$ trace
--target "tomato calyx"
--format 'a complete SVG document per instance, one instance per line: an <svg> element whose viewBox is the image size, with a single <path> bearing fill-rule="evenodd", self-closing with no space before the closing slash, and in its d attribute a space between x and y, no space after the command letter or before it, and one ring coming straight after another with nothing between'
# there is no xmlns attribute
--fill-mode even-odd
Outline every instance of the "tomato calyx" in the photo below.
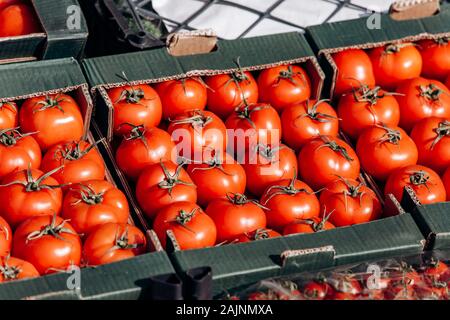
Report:
<svg viewBox="0 0 450 320"><path fill-rule="evenodd" d="M450 41L450 37L441 37L439 38L433 39L434 42L439 46L446 46Z"/></svg>
<svg viewBox="0 0 450 320"><path fill-rule="evenodd" d="M40 230L38 231L39 230L34 231L27 235L26 242L33 241L41 238L44 236L49 235L63 241L68 241L59 234L66 233L76 235L78 234L74 232L70 229L64 227L65 225L69 220L63 220L60 224L56 225L56 216L57 218L56 212L52 217L51 223L46 226Z"/></svg>
<svg viewBox="0 0 450 320"><path fill-rule="evenodd" d="M371 108L379 102L377 101L387 96L403 96L404 94L393 92L386 92L380 93L381 87L377 86L371 89L368 85L361 83L360 84L359 88L353 88L352 94L355 101L360 102L369 103ZM375 113L372 111L371 109L372 113Z"/></svg>
<svg viewBox="0 0 450 320"><path fill-rule="evenodd" d="M362 192L361 190L364 185L360 183L356 186L354 186L348 182L348 180L338 175L336 176L346 185L347 189L343 191L344 198L346 211L348 211L347 195L348 196L352 198L359 198L360 206L364 195L366 195L366 192Z"/></svg>
<svg viewBox="0 0 450 320"><path fill-rule="evenodd" d="M62 112L63 114L65 110L61 107L60 103L66 101L66 99L64 98L60 98L61 94L57 94L54 98L48 95L46 95L44 101L40 101L36 102L36 105L41 106L40 108L33 110L33 113L44 111L51 108L56 108Z"/></svg>
<svg viewBox="0 0 450 320"><path fill-rule="evenodd" d="M322 99L317 101L311 106L309 100L306 101L307 108L307 112L299 116L294 119L294 126L296 126L295 121L300 118L307 117L315 121L323 123L332 121L334 119L339 119L331 115L319 112L317 110L318 106L322 103L331 101L328 99Z"/></svg>
<svg viewBox="0 0 450 320"><path fill-rule="evenodd" d="M251 203L265 210L269 210L271 209L267 208L256 200L252 199L248 199L246 195L239 193L227 193L226 197L232 204L237 205L243 205Z"/></svg>
<svg viewBox="0 0 450 320"><path fill-rule="evenodd" d="M13 104L15 103L9 102L0 102L0 110L4 108L5 107L9 109L14 112L17 112L17 109L15 105Z"/></svg>
<svg viewBox="0 0 450 320"><path fill-rule="evenodd" d="M292 68L292 65L288 65L287 68L287 70L281 70L279 73L277 82L273 85L276 86L278 86L281 80L284 79L290 81L292 84L297 85L298 85L294 78L297 75L301 77L304 83L306 82L306 79L305 79L303 74L299 72L294 72Z"/></svg>
<svg viewBox="0 0 450 320"><path fill-rule="evenodd" d="M391 143L392 144L398 145L402 138L400 131L388 127L384 124L376 124L375 127L382 129L386 131L383 135L378 141L381 144L387 142Z"/></svg>
<svg viewBox="0 0 450 320"><path fill-rule="evenodd" d="M16 128L12 128L1 130L0 133L0 143L4 145L5 146L12 146L16 144L19 140L25 137L30 136L37 133L38 132L32 132L23 134L19 131L20 127L14 127Z"/></svg>
<svg viewBox="0 0 450 320"><path fill-rule="evenodd" d="M117 249L125 250L134 249L138 248L141 245L137 243L131 244L129 242L128 232L129 233L128 227L126 227L123 233L120 236L117 232L115 237L114 246L110 249L115 250L119 250Z"/></svg>
<svg viewBox="0 0 450 320"><path fill-rule="evenodd" d="M422 170L418 170L420 171L416 171L409 173L410 175L409 179L411 184L415 186L424 185L428 188L428 186L427 184L430 178L430 177L427 172L426 172Z"/></svg>
<svg viewBox="0 0 450 320"><path fill-rule="evenodd" d="M105 139L103 138L91 144L88 148L84 149L86 150L81 150L81 141L79 141L75 143L68 143L62 146L58 147L54 154L54 159L60 158L62 160L74 161L78 160L82 158L86 155L101 142Z"/></svg>
<svg viewBox="0 0 450 320"><path fill-rule="evenodd" d="M439 88L438 88L435 84L431 83L427 85L420 85L419 88L420 92L419 94L420 96L432 101L438 101L443 93L448 95L445 91Z"/></svg>
<svg viewBox="0 0 450 320"><path fill-rule="evenodd" d="M77 205L82 202L83 202L90 205L95 205L99 204L103 202L103 197L105 193L106 192L95 193L95 191L90 187L86 185L79 183L80 188L79 193L81 197L82 198L78 200L71 204L73 205Z"/></svg>
<svg viewBox="0 0 450 320"><path fill-rule="evenodd" d="M226 172L223 166L223 161L221 160L220 153L213 152L213 154L210 159L204 161L203 164L205 164L209 166L207 167L196 167L191 170L194 172L198 170L203 171L217 169L226 175L230 176L233 175L227 172Z"/></svg>
<svg viewBox="0 0 450 320"><path fill-rule="evenodd" d="M293 196L298 194L299 193L305 193L309 195L317 193L321 191L322 190L320 190L316 192L310 192L306 189L305 188L301 188L299 189L295 187L296 177L297 174L295 173L288 186L277 185L273 185L271 186L267 189L265 194L269 194L269 195L265 200L263 205L267 205L268 202L274 197L280 195L291 195Z"/></svg>
<svg viewBox="0 0 450 320"><path fill-rule="evenodd" d="M258 229L254 231L249 233L248 232L244 233L247 238L251 240L259 240L266 239L270 238L269 231L270 230L264 229Z"/></svg>
<svg viewBox="0 0 450 320"><path fill-rule="evenodd" d="M445 137L450 137L450 121L446 120L443 120L445 121L439 123L438 127L433 129L433 131L435 131L437 135L437 136L433 141L430 149L433 150L433 149L440 140Z"/></svg>
<svg viewBox="0 0 450 320"><path fill-rule="evenodd" d="M251 104L250 106L245 99L243 99L244 103L244 105L242 106L238 106L235 110L236 116L240 119L242 119L246 121L250 124L253 129L256 129L255 123L251 120L251 115L253 112L260 111L266 109L267 109L271 106L267 105L263 105L257 106L251 109L250 108Z"/></svg>
<svg viewBox="0 0 450 320"><path fill-rule="evenodd" d="M170 196L171 196L172 191L175 186L178 185L195 186L194 184L180 180L179 177L182 168L184 163L183 162L179 164L176 168L175 173L171 175L164 163L160 160L160 166L163 171L165 178L164 180L158 183L158 187L162 189L167 189Z"/></svg>
<svg viewBox="0 0 450 320"><path fill-rule="evenodd" d="M337 142L333 140L326 136L320 136L320 137L324 143L316 149L318 150L324 147L328 147L329 148L335 152L339 153L342 156L348 161L352 161L354 160L348 153L345 147L343 147L337 144Z"/></svg>
<svg viewBox="0 0 450 320"><path fill-rule="evenodd" d="M278 145L274 147L270 146L271 145L266 145L262 143L258 143L254 148L254 152L257 154L261 155L265 160L269 161L269 163L274 163L274 159L279 151L286 148L286 146L282 145Z"/></svg>
<svg viewBox="0 0 450 320"><path fill-rule="evenodd" d="M14 280L17 279L21 271L22 271L20 267L16 266L10 266L8 265L8 261L10 257L10 254L3 259L3 262L4 263L0 264L0 273L6 281Z"/></svg>
<svg viewBox="0 0 450 320"><path fill-rule="evenodd" d="M124 135L124 137L123 137L125 141L129 141L133 140L140 139L146 148L147 150L148 148L147 138L145 137L146 129L143 125L137 125L137 126L127 122L119 125L119 130L123 126L128 126L132 127L128 135Z"/></svg>
<svg viewBox="0 0 450 320"><path fill-rule="evenodd" d="M395 44L392 44L386 45L385 50L384 48L383 54L392 54L399 53L401 50L402 49L409 46L416 46L415 44L411 43L399 43Z"/></svg>
<svg viewBox="0 0 450 320"><path fill-rule="evenodd" d="M26 171L26 182L17 180L8 183L0 186L1 187L7 187L13 185L21 185L25 187L25 192L35 192L40 191L44 189L55 189L63 187L68 184L54 185L47 185L43 184L43 181L48 178L55 173L62 169L65 166L61 166L50 171L44 174L40 177L38 179L34 180L31 169L31 165L30 164Z"/></svg>
<svg viewBox="0 0 450 320"><path fill-rule="evenodd" d="M313 219L298 219L295 223L309 225L314 232L318 232L323 230L325 226L332 214L336 210L333 210L327 214L325 208L323 216L320 220L321 221L316 221Z"/></svg>
<svg viewBox="0 0 450 320"><path fill-rule="evenodd" d="M133 104L140 104L144 106L146 106L140 103L141 100L150 100L148 99L144 99L145 95L144 91L140 88L136 89L134 87L129 80L125 72L122 72L122 76L121 77L126 83L130 88L131 89L123 89L118 99L113 103L116 104L124 100L128 103Z"/></svg>
<svg viewBox="0 0 450 320"><path fill-rule="evenodd" d="M172 124L189 124L195 129L199 128L203 128L209 124L214 120L211 116L205 116L203 112L200 110L196 110L192 112L193 116L186 117L181 119L169 120Z"/></svg>
<svg viewBox="0 0 450 320"><path fill-rule="evenodd" d="M238 70L234 71L231 75L231 79L226 82L225 87L233 80L238 87L240 91L241 89L239 85L239 84L244 81L250 82L248 77L243 70L240 64L240 57L238 56L235 61L235 62L237 66Z"/></svg>

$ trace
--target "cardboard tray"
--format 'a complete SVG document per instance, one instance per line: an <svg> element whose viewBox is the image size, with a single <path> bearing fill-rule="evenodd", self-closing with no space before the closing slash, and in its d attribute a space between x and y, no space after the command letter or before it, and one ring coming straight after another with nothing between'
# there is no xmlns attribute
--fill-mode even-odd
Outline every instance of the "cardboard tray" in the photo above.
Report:
<svg viewBox="0 0 450 320"><path fill-rule="evenodd" d="M42 33L37 33L28 35L2 38L0 38L0 63L5 63L43 59L51 59L67 57L80 57L86 43L88 35L87 25L77 0L30 0L43 29Z"/></svg>

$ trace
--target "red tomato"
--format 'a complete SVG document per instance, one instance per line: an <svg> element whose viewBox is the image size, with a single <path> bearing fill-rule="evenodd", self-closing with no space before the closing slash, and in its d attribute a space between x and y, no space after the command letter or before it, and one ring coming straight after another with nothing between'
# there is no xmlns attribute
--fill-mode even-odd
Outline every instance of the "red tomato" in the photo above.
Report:
<svg viewBox="0 0 450 320"><path fill-rule="evenodd" d="M442 178L446 191L447 199L447 201L450 201L450 166L445 172Z"/></svg>
<svg viewBox="0 0 450 320"><path fill-rule="evenodd" d="M39 273L33 265L28 262L21 259L16 258L7 256L9 257L0 257L0 283L5 282L11 281L31 278L38 277Z"/></svg>
<svg viewBox="0 0 450 320"><path fill-rule="evenodd" d="M332 58L337 68L337 72L335 84L334 94L339 96L344 93L351 91L354 87L358 87L363 84L371 87L375 86L375 79L371 60L365 51L360 49L349 49L332 54Z"/></svg>
<svg viewBox="0 0 450 320"><path fill-rule="evenodd" d="M25 221L15 230L13 240L13 256L23 259L31 263L41 275L58 271L65 271L68 267L73 265L77 266L80 265L82 248L80 238L70 224L65 220L55 215L51 216L38 216L32 217Z"/></svg>
<svg viewBox="0 0 450 320"><path fill-rule="evenodd" d="M422 75L427 78L435 79L440 81L444 81L449 73L450 75L450 49L449 38L439 38L432 40L424 40L419 42L418 45L422 56L423 64Z"/></svg>
<svg viewBox="0 0 450 320"><path fill-rule="evenodd" d="M413 140L408 136L404 130L398 127L391 127L381 124L366 128L358 138L356 151L362 166L365 171L379 181L385 181L393 171L399 168L410 165L416 165L418 158L418 150Z"/></svg>
<svg viewBox="0 0 450 320"><path fill-rule="evenodd" d="M266 216L261 206L257 201L248 199L245 195L236 193L227 195L227 199L217 199L209 203L206 212L213 220L217 228L217 240L219 244L226 241L232 241L242 234L254 231L258 229L262 229L266 228Z"/></svg>
<svg viewBox="0 0 450 320"><path fill-rule="evenodd" d="M129 216L129 208L126 196L109 182L101 180L91 180L72 186L65 196L63 202L63 207L61 216L65 219L69 220L76 232L84 236L90 233L96 226L110 222L117 223L127 223Z"/></svg>
<svg viewBox="0 0 450 320"><path fill-rule="evenodd" d="M52 174L52 177L56 179L60 184L65 184L76 183L91 180L103 180L105 176L105 165L102 157L96 148L96 146L100 141L92 144L82 140L80 141L73 141L60 143L50 148L43 157L41 166L41 170L45 172L50 172L62 166L64 166Z"/></svg>
<svg viewBox="0 0 450 320"><path fill-rule="evenodd" d="M207 87L201 78L187 78L185 79L168 81L157 84L155 88L161 98L163 115L163 119L171 119L186 112L196 110L204 110L207 102Z"/></svg>
<svg viewBox="0 0 450 320"><path fill-rule="evenodd" d="M383 123L389 126L398 126L400 119L400 109L397 100L393 97L394 93L390 93L383 90L379 87L370 88L366 85L362 85L351 93L346 93L341 96L338 106L338 115L341 120L341 130L354 140L356 140L363 130L378 123Z"/></svg>
<svg viewBox="0 0 450 320"><path fill-rule="evenodd" d="M227 128L228 138L228 148L238 154L238 159L244 155L240 154L244 150L249 150L250 146L258 144L264 144L268 145L273 144L277 144L280 140L282 135L280 118L276 110L268 104L260 104L245 105L236 109L234 113L225 122Z"/></svg>
<svg viewBox="0 0 450 320"><path fill-rule="evenodd" d="M445 278L447 277L450 271L450 268L444 262L436 260L432 260L430 264L423 270L422 274L424 278L425 281L430 285L434 284L439 281L446 280Z"/></svg>
<svg viewBox="0 0 450 320"><path fill-rule="evenodd" d="M436 172L426 167L418 165L413 165L397 169L390 175L386 183L384 193L386 194L392 194L396 197L398 201L401 201L405 186L409 186L415 193L419 201L423 204L427 204L446 201L446 192L442 181Z"/></svg>
<svg viewBox="0 0 450 320"><path fill-rule="evenodd" d="M308 101L298 104L290 106L285 108L281 116L282 130L283 135L282 137L284 142L293 149L298 150L308 141L321 135L327 135L335 137L338 135L339 125L339 120L332 106L325 101L327 100L308 100Z"/></svg>
<svg viewBox="0 0 450 320"><path fill-rule="evenodd" d="M29 133L36 132L34 136L43 151L56 144L65 141L80 140L84 131L83 118L77 104L73 98L63 93L31 98L25 101L22 105L19 112L19 122L23 132Z"/></svg>
<svg viewBox="0 0 450 320"><path fill-rule="evenodd" d="M0 257L4 257L10 254L12 241L12 235L13 237L12 231L9 225L5 219L0 216Z"/></svg>
<svg viewBox="0 0 450 320"><path fill-rule="evenodd" d="M162 107L160 98L154 89L147 84L131 86L129 85L108 90L108 95L114 107L113 123L113 130L114 134L122 136L123 135L129 134L132 129L129 125L138 126L142 125L147 128L157 127L161 121L162 115Z"/></svg>
<svg viewBox="0 0 450 320"><path fill-rule="evenodd" d="M161 161L176 161L176 147L170 135L164 130L157 128L146 129L141 126L132 128L130 135L123 139L116 152L115 158L118 166L129 179L136 180L145 168L149 165L158 163Z"/></svg>
<svg viewBox="0 0 450 320"><path fill-rule="evenodd" d="M97 226L91 233L90 233L85 242L83 248L83 256L87 265L92 266L101 265L119 261L130 258L145 253L147 244L145 236L137 227L123 223L116 223L111 222Z"/></svg>
<svg viewBox="0 0 450 320"><path fill-rule="evenodd" d="M16 103L12 102L0 102L0 130L15 128L18 126L18 109Z"/></svg>
<svg viewBox="0 0 450 320"><path fill-rule="evenodd" d="M331 214L322 218L317 217L313 217L309 219L301 220L295 222L285 226L283 230L283 235L297 234L302 233L313 233L325 230L330 230L336 227L331 223L328 220Z"/></svg>
<svg viewBox="0 0 450 320"><path fill-rule="evenodd" d="M381 205L376 195L373 190L355 180L341 178L326 185L320 196L319 200L324 211L327 209L330 214L329 221L334 225L338 227L362 223L377 219L381 214L382 210Z"/></svg>
<svg viewBox="0 0 450 320"><path fill-rule="evenodd" d="M199 206L194 203L182 201L167 206L158 212L157 216L154 222L153 227L161 242L164 248L166 247L167 230L171 230L181 250L194 249L215 246L217 232L216 227L213 221Z"/></svg>
<svg viewBox="0 0 450 320"><path fill-rule="evenodd" d="M0 11L7 7L11 5L19 4L24 0L0 0Z"/></svg>
<svg viewBox="0 0 450 320"><path fill-rule="evenodd" d="M235 241L239 243L246 242L256 241L259 240L272 238L281 237L281 235L277 232L273 230L269 229L257 229L257 230L239 235L236 239Z"/></svg>
<svg viewBox="0 0 450 320"><path fill-rule="evenodd" d="M39 21L36 17L31 7L27 5L23 4L14 4L5 8L0 11L0 37L8 37L26 35L41 32L41 29Z"/></svg>
<svg viewBox="0 0 450 320"><path fill-rule="evenodd" d="M197 187L198 198L198 202L201 206L205 207L208 203L217 198L225 198L230 193L244 193L246 186L246 175L242 166L238 163L229 155L225 154L226 155L218 155L213 158L212 159L201 164L189 164L187 168L187 172Z"/></svg>
<svg viewBox="0 0 450 320"><path fill-rule="evenodd" d="M418 163L434 170L439 174L443 174L446 169L450 166L450 118L447 119L435 117L429 117L417 122L411 133L411 137L417 146L419 153Z"/></svg>
<svg viewBox="0 0 450 320"><path fill-rule="evenodd" d="M262 102L268 103L279 112L282 112L287 106L305 101L311 97L311 82L306 72L302 67L294 65L285 65L270 68L263 70L258 77L259 99Z"/></svg>
<svg viewBox="0 0 450 320"><path fill-rule="evenodd" d="M298 164L300 175L307 184L313 188L313 190L318 190L326 185L326 184L335 180L337 176L350 179L356 179L360 173L360 162L354 150L345 142L338 138L327 136L321 136L306 143L301 150L298 156Z"/></svg>
<svg viewBox="0 0 450 320"><path fill-rule="evenodd" d="M197 190L191 179L181 165L177 165L169 161L163 161L159 163L150 165L139 176L136 187L136 195L138 203L146 216L150 219L154 219L156 213L164 207L176 202L183 201L187 201L195 203L197 200Z"/></svg>
<svg viewBox="0 0 450 320"><path fill-rule="evenodd" d="M312 189L304 183L295 179L295 172L292 179L285 179L274 183L267 188L261 199L261 204L268 209L266 212L267 224L269 227L281 232L285 226L301 219L308 219L319 216L320 205L318 200Z"/></svg>
<svg viewBox="0 0 450 320"><path fill-rule="evenodd" d="M280 180L287 179L296 175L297 169L297 159L294 151L283 144L277 144L274 146L260 144L255 146L255 151L251 150L249 152L248 161L243 164L247 179L247 184L246 188L248 192L255 196L260 197L268 186Z"/></svg>
<svg viewBox="0 0 450 320"><path fill-rule="evenodd" d="M390 90L395 89L402 81L418 77L420 76L422 69L422 58L418 49L411 43L403 43L401 44L391 44L375 48L369 51L369 55L372 62L376 83L383 88Z"/></svg>
<svg viewBox="0 0 450 320"><path fill-rule="evenodd" d="M396 97L400 107L401 118L400 121L400 125L405 131L410 132L414 125L423 118L432 117L437 117L450 118L450 90L445 87L441 82L433 80L428 80L420 77L406 81L397 88L397 93L402 94Z"/></svg>
<svg viewBox="0 0 450 320"><path fill-rule="evenodd" d="M244 72L240 70L230 74L223 74L207 77L205 81L207 86L212 90L207 90L207 105L209 110L221 118L225 119L234 112L235 108L241 106L245 101L250 104L258 102L258 85L250 72Z"/></svg>
<svg viewBox="0 0 450 320"><path fill-rule="evenodd" d="M213 113L208 111L201 111L197 110L188 112L171 120L168 128L168 132L176 144L179 155L190 160L200 160L212 153L222 153L226 151L227 143L226 139L227 134L225 125L220 118Z"/></svg>
<svg viewBox="0 0 450 320"><path fill-rule="evenodd" d="M0 131L0 179L13 172L24 170L30 166L33 169L38 169L41 164L41 151L39 146L35 139L29 134L21 134L17 129L11 128L13 129L7 129Z"/></svg>
<svg viewBox="0 0 450 320"><path fill-rule="evenodd" d="M61 210L62 202L62 192L59 188L57 181L50 176L56 171L52 171L44 174L42 171L35 169L28 169L10 174L3 179L0 188L0 211L2 216L10 225L14 230L18 224L31 217L37 216L59 214Z"/></svg>
<svg viewBox="0 0 450 320"><path fill-rule="evenodd" d="M323 300L334 295L334 289L327 283L323 281L311 281L306 284L303 289L303 296L308 300Z"/></svg>

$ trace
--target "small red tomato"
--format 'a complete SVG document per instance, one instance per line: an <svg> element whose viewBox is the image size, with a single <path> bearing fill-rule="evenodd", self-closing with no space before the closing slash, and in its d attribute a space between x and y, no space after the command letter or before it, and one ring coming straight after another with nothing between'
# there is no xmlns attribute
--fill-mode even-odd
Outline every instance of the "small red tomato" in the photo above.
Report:
<svg viewBox="0 0 450 320"><path fill-rule="evenodd" d="M417 122L411 133L411 137L417 146L419 154L418 163L434 170L439 174L443 174L446 169L450 166L450 118L447 119L434 117L429 117Z"/></svg>
<svg viewBox="0 0 450 320"><path fill-rule="evenodd" d="M310 98L311 94L311 82L306 72L302 67L294 65L284 65L270 68L263 70L258 77L259 99L262 102L268 103L274 107L278 112L282 112L284 108L290 105L303 102Z"/></svg>
<svg viewBox="0 0 450 320"><path fill-rule="evenodd" d="M281 116L282 130L282 137L284 142L289 146L295 150L299 150L306 142L321 135L326 135L335 137L338 135L339 127L339 120L332 106L325 101L327 100L306 100L308 101L293 105L285 108Z"/></svg>
<svg viewBox="0 0 450 320"><path fill-rule="evenodd" d="M419 201L423 204L427 204L439 202L444 202L446 199L446 192L442 181L436 172L429 168L418 165L413 165L397 169L390 175L386 183L384 193L386 194L392 194L396 197L398 201L401 201L405 186L409 186L415 193Z"/></svg>
<svg viewBox="0 0 450 320"><path fill-rule="evenodd" d="M390 93L383 90L379 87L368 88L365 84L350 92L343 94L340 99L338 105L338 114L342 131L355 141L363 130L378 123L383 123L389 126L398 126L400 119L400 109L397 101L393 95L395 93Z"/></svg>
<svg viewBox="0 0 450 320"><path fill-rule="evenodd" d="M261 199L261 204L267 209L266 212L267 226L281 232L285 226L301 219L309 219L320 215L320 205L317 197L309 186L302 182L295 179L295 174L293 174L294 178L282 180L276 182L268 186Z"/></svg>
<svg viewBox="0 0 450 320"><path fill-rule="evenodd" d="M160 161L171 161L175 162L176 158L176 147L170 135L164 130L157 128L153 128L147 129L142 126L138 126L132 128L130 135L124 137L117 150L115 156L118 167L122 170L126 177L132 180L136 181L141 173L148 165L160 163Z"/></svg>
<svg viewBox="0 0 450 320"><path fill-rule="evenodd" d="M362 168L376 179L380 181L385 181L393 171L399 168L410 165L416 165L418 158L418 150L413 140L408 136L404 130L398 127L389 127L383 124L378 124L364 130L358 139L357 144L356 151L361 163Z"/></svg>
<svg viewBox="0 0 450 320"><path fill-rule="evenodd" d="M207 91L207 105L208 109L219 117L224 120L233 113L236 108L244 104L244 100L250 104L258 102L258 87L256 82L251 73L239 70L229 74L223 74L211 76L205 79L206 85L211 89Z"/></svg>
<svg viewBox="0 0 450 320"><path fill-rule="evenodd" d="M154 222L153 227L161 242L164 248L166 248L167 231L171 230L181 250L196 249L214 246L216 242L216 236L217 234L216 227L213 221L199 206L194 203L182 201L167 206L158 212Z"/></svg>
<svg viewBox="0 0 450 320"><path fill-rule="evenodd" d="M127 85L123 87L115 88L108 90L108 95L113 105L114 110L113 115L113 131L115 135L119 135L121 136L129 134L132 128L130 125L135 126L141 125L147 128L157 127L161 121L162 115L162 107L160 98L154 89L148 85L145 84L141 85ZM127 126L123 124L129 124Z"/></svg>
<svg viewBox="0 0 450 320"><path fill-rule="evenodd" d="M204 110L207 102L207 88L201 78L185 78L187 79L175 80L171 80L157 84L155 88L161 98L163 115L163 119L172 119L177 116L186 112L196 110Z"/></svg>
<svg viewBox="0 0 450 320"><path fill-rule="evenodd" d="M220 244L225 241L234 241L239 235L257 230L266 228L266 216L260 204L254 200L249 200L244 194L229 194L226 199L217 199L209 203L206 212L213 220L217 228L217 240Z"/></svg>
<svg viewBox="0 0 450 320"><path fill-rule="evenodd" d="M41 28L38 20L35 15L32 8L28 5L18 3L20 4L13 4L7 7L0 11L0 37L10 37L17 36L26 35L34 33L41 32Z"/></svg>
<svg viewBox="0 0 450 320"><path fill-rule="evenodd" d="M445 188L446 189L447 201L450 201L450 166L445 172L442 178Z"/></svg>
<svg viewBox="0 0 450 320"><path fill-rule="evenodd" d="M365 51L360 49L349 49L332 54L332 58L337 68L337 72L335 84L334 94L339 96L344 93L351 91L354 87L358 87L364 85L371 87L375 86L375 79L371 60Z"/></svg>
<svg viewBox="0 0 450 320"><path fill-rule="evenodd" d="M85 261L88 266L93 266L106 264L123 260L145 253L146 249L146 239L144 233L134 226L122 223L113 223L111 222L97 226L89 235L86 240L83 247L83 252Z"/></svg>
<svg viewBox="0 0 450 320"><path fill-rule="evenodd" d="M440 81L444 81L449 73L450 75L450 49L449 38L444 38L424 40L419 42L418 45L420 52L422 56L423 64L422 75L427 78L435 79Z"/></svg>
<svg viewBox="0 0 450 320"><path fill-rule="evenodd" d="M381 214L382 209L379 201L373 190L355 180L341 178L326 185L320 196L319 200L324 211L327 210L331 214L329 220L333 225L338 227L367 222L378 218Z"/></svg>
<svg viewBox="0 0 450 320"><path fill-rule="evenodd" d="M283 235L295 234L304 233L313 233L325 230L330 230L336 227L331 223L328 220L332 213L332 212L322 218L316 217L308 218L310 219L300 220L285 226L283 230Z"/></svg>
<svg viewBox="0 0 450 320"><path fill-rule="evenodd" d="M40 275L34 266L30 263L21 259L16 258L7 256L3 257L0 256L0 283L5 282L24 279L39 277Z"/></svg>
<svg viewBox="0 0 450 320"><path fill-rule="evenodd" d="M303 288L303 297L307 299L308 300L323 300L330 297L334 295L334 290L329 284L324 281L311 281L306 284Z"/></svg>
<svg viewBox="0 0 450 320"><path fill-rule="evenodd" d="M369 51L369 55L372 62L376 83L385 89L392 90L396 88L402 81L418 77L420 76L422 69L422 58L418 49L411 43L403 43L401 44L391 44L375 48Z"/></svg>
<svg viewBox="0 0 450 320"><path fill-rule="evenodd" d="M257 229L257 230L239 235L236 239L235 241L239 243L246 242L256 241L259 240L272 238L281 237L281 235L277 232L273 230L269 229Z"/></svg>
<svg viewBox="0 0 450 320"><path fill-rule="evenodd" d="M354 150L345 142L338 138L326 136L321 136L306 143L302 148L298 156L298 164L300 175L307 184L313 188L313 190L318 190L326 185L326 184L335 180L337 176L350 179L357 179L360 173L360 162Z"/></svg>
<svg viewBox="0 0 450 320"><path fill-rule="evenodd" d="M0 216L0 257L4 257L9 255L11 250L12 238L13 234L11 228L6 220Z"/></svg>
<svg viewBox="0 0 450 320"><path fill-rule="evenodd" d="M18 127L18 108L16 103L12 102L0 102L0 130L9 129Z"/></svg>

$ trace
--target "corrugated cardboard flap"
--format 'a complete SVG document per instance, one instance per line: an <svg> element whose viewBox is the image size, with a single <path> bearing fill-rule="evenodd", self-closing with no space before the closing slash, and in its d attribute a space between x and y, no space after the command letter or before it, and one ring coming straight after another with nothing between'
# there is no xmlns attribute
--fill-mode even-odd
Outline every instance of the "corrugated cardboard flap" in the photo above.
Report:
<svg viewBox="0 0 450 320"><path fill-rule="evenodd" d="M413 212L417 222L421 228L429 243L429 249L450 249L450 202L445 202L443 203L439 203L427 205L417 206Z"/></svg>

